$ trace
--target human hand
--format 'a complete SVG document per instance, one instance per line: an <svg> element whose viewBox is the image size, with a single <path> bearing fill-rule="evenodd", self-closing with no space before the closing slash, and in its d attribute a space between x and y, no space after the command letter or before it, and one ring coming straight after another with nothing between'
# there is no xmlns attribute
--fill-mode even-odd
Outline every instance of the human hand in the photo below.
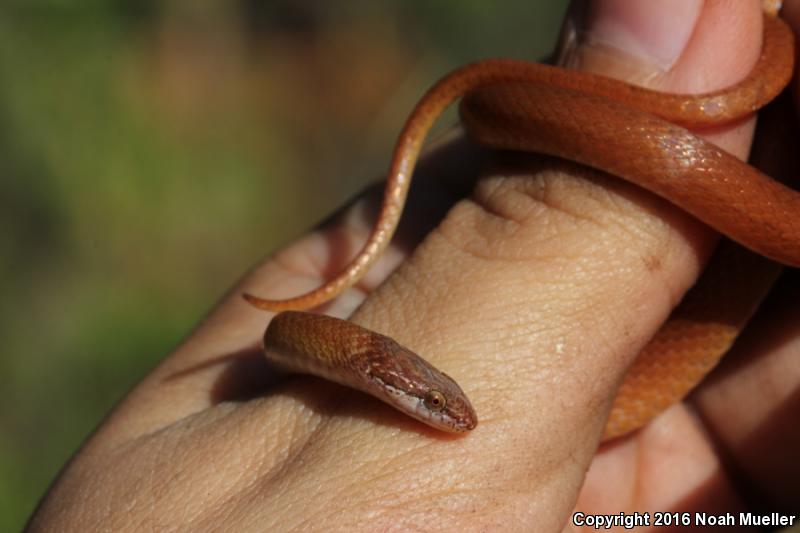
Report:
<svg viewBox="0 0 800 533"><path fill-rule="evenodd" d="M703 416L698 422L692 404L677 405L636 435L596 451L608 408L626 367L696 277L715 240L702 225L657 198L612 178L549 159L522 156L506 159L478 184L473 195L452 206L446 194L417 196L402 237L362 284L331 306L331 313L344 316L364 300L352 320L396 338L456 378L470 397L482 422L464 438L439 434L365 396L313 378L297 377L278 384L256 348L269 316L253 310L238 297L242 291L277 297L295 295L319 284L354 254L369 230L364 199L325 227L288 247L249 275L169 358L141 383L111 415L67 467L33 520L31 529L220 529L243 530L304 529L561 529L575 508L590 512L697 510L713 503L725 512L746 508L717 454L718 437L734 443L751 436L765 412L752 413L752 422L729 430L730 405L715 398L737 383L723 380L696 394ZM576 51L585 68L642 82L664 91L691 92L724 87L745 76L760 52L759 2L688 2L643 2L603 1L592 33L630 48L644 39L636 59L608 47L584 47ZM428 164L427 174L470 172L449 166L471 148L460 143L442 148ZM712 139L736 154L746 154L751 123L713 133ZM440 214L449 209L442 222L411 252ZM667 77L656 73L680 54Z"/></svg>

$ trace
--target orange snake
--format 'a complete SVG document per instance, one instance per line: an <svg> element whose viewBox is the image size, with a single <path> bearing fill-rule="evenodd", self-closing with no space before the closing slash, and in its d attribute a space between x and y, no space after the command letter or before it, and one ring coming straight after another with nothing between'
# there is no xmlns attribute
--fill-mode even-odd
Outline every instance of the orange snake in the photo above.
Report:
<svg viewBox="0 0 800 533"><path fill-rule="evenodd" d="M753 251L787 265L800 266L800 195L683 128L728 124L757 110L774 98L789 81L793 68L793 37L788 27L778 18L765 13L762 55L746 80L721 91L697 95L664 94L600 76L534 63L501 59L476 62L453 71L428 90L408 118L396 144L377 221L362 251L335 277L313 292L285 300L266 300L245 293L244 298L259 309L282 312L273 318L263 338L267 358L293 371L313 374L367 392L437 429L454 432L472 429L477 423L475 412L457 384L417 355L384 336L339 319L294 311L311 308L330 300L359 280L386 248L399 222L417 157L430 127L445 108L461 97L460 115L469 135L489 147L538 152L570 159L624 178L672 202L721 233ZM629 370L608 420L604 437L608 439L634 430L690 391L724 354L757 304L760 292L744 303L731 305L725 323L704 323L691 296L682 303ZM658 385L659 365L679 367L670 383Z"/></svg>

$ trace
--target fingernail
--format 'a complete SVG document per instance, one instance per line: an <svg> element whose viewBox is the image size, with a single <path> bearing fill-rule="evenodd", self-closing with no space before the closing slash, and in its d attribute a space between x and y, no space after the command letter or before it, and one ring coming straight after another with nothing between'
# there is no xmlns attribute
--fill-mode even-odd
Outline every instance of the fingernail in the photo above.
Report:
<svg viewBox="0 0 800 533"><path fill-rule="evenodd" d="M617 55L662 72L667 71L677 61L688 42L703 5L703 0L585 0L576 3L571 10L564 37L573 41L562 48L561 60L568 66L586 67L588 63L599 61L607 63L610 55Z"/></svg>

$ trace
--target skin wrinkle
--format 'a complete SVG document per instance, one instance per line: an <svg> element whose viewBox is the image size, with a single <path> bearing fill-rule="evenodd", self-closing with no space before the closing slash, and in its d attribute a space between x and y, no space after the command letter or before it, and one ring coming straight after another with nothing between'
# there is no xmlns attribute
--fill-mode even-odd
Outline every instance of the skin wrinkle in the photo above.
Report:
<svg viewBox="0 0 800 533"><path fill-rule="evenodd" d="M468 243L473 241L479 238L483 241L483 236L479 234L473 234L468 241L462 238L458 238L460 228L456 228L455 235L451 235L451 232L445 227L440 227L439 237L450 246L453 255L463 255L469 258L488 260L492 260L491 254L482 255L481 250L468 246ZM464 203L460 203L452 209L462 211L471 209L471 206ZM492 217L496 216L480 207L481 212L487 214Z"/></svg>
<svg viewBox="0 0 800 533"><path fill-rule="evenodd" d="M233 514L233 510L230 506L226 506L224 500L216 505L212 504L204 507L203 511L195 516L188 519L186 525L187 530L197 531L208 530L201 525L208 523L228 523L227 518Z"/></svg>
<svg viewBox="0 0 800 533"><path fill-rule="evenodd" d="M158 475L162 469L163 457L174 453L174 449L167 449L167 453L160 451L166 448L166 442L157 440L155 443L158 448L158 455L152 455L152 459L144 470L144 475L139 479L139 484L147 487L146 491L138 491L146 496L144 505L149 505L151 510L156 509L159 504L163 504L163 500L157 496L164 493L168 488L169 483L165 483L163 477ZM108 498L110 508L112 501L120 501L125 503L128 516L137 516L131 512L142 503L135 498L130 498L125 495L118 498ZM146 526L149 515L146 513L142 513L139 526ZM113 517L113 513L109 511L106 516ZM118 528L124 524L117 524ZM109 463L114 464L110 460Z"/></svg>
<svg viewBox="0 0 800 533"><path fill-rule="evenodd" d="M262 445L257 448L261 452L251 457L249 461L242 461L242 464L252 468L241 468L240 470L244 486L243 491L250 494L256 491L261 484L261 478L257 477L248 481L245 474L253 468L261 469L270 462L279 463L291 455L293 446L278 446L277 441L280 439L272 438L278 431L272 431L271 433L265 434L260 439ZM285 421L285 423L290 429L287 433L290 437L294 437L297 433L296 429L298 422ZM268 478L276 469L274 464L267 466L267 470L263 476ZM244 433L241 438L248 437ZM270 442L275 443L270 447ZM233 495L229 498L233 499Z"/></svg>
<svg viewBox="0 0 800 533"><path fill-rule="evenodd" d="M438 483L429 482L420 484L413 487L408 487L402 498L390 498L383 494L377 497L373 500L369 502L376 511L388 513L392 511L401 510L414 503L422 501L430 504L431 500L427 495L433 496L438 495L446 496L439 501L451 503L451 506L437 504L436 511L439 512L457 514L457 510L452 505L454 498L460 494L484 493L487 491L476 489L473 493L465 489L460 489L453 487L443 488L449 479L440 479ZM415 496L418 494L424 494L421 496Z"/></svg>
<svg viewBox="0 0 800 533"><path fill-rule="evenodd" d="M213 513L210 512L202 517L202 524L212 524L212 520L217 523L231 523L236 516L243 517L247 515L242 511L253 505L259 489L259 482L255 479L249 482L245 482L243 486L237 491L229 491L221 501L215 508ZM209 526L203 530L209 530L213 528ZM190 528L194 530L198 528Z"/></svg>
<svg viewBox="0 0 800 533"><path fill-rule="evenodd" d="M420 460L424 464L426 455L419 453L430 447L422 444L417 448L410 448L386 459L382 459L366 460L363 464L356 467L355 472L364 471L365 473L373 466L379 466L373 470L379 474L373 478L376 482L384 479L389 480L395 475L407 470L408 459Z"/></svg>
<svg viewBox="0 0 800 533"><path fill-rule="evenodd" d="M408 497L399 502L396 500L388 500L380 506L381 510L379 512L388 517L400 511L404 511L409 505L421 503L428 506L428 510L417 514L430 514L431 517L435 516L439 519L444 518L443 514L449 516L453 519L458 519L463 512L459 507L453 506L451 510L443 506L434 506L431 502L435 500L448 502L452 503L456 500L466 501L466 498L458 498L463 496L478 497L488 495L490 491L479 489L451 489L447 490L436 490L429 492L425 495L417 497ZM514 494L512 490L503 491L503 495ZM409 494L416 494L414 491ZM498 495L494 492L494 496Z"/></svg>
<svg viewBox="0 0 800 533"><path fill-rule="evenodd" d="M593 187L591 183L574 181L567 184L569 188L581 190L581 194L575 195L563 194L562 189L554 187L554 183L563 186L565 181L559 178L561 177L548 172L541 181L544 185L531 192L539 196L533 198L543 204L546 209L542 211L548 216L554 216L559 217L558 224L563 224L561 215L566 215L566 220L572 219L580 223L587 223L595 225L602 229L608 229L604 223L605 215L602 211L584 208L586 203L591 203L599 205L608 200L608 195L598 188ZM576 209L570 207L575 204L576 199L583 205Z"/></svg>
<svg viewBox="0 0 800 533"><path fill-rule="evenodd" d="M287 470L292 468L313 437L314 432L305 430L297 436L307 435L307 438L298 441L296 437L292 439L278 439L274 440L273 451L268 455L273 458L272 465L268 466L266 471L263 472L263 476L275 479L280 478ZM283 420L293 425L289 426L295 429L298 425L298 420L303 420L296 417L290 417L284 416L277 422L282 427L286 427L280 422ZM277 428L270 433L276 435L287 434L284 431ZM253 485L256 486L260 483L260 478L253 479ZM253 459L252 464L259 465L263 468L263 464ZM283 445L289 443L293 444L290 446ZM290 434L295 435L294 430Z"/></svg>
<svg viewBox="0 0 800 533"><path fill-rule="evenodd" d="M610 236L609 246L617 245L622 242L628 243L624 250L633 250L644 258L642 262L647 262L646 258L662 258L666 259L669 254L674 253L672 244L674 240L675 230L661 219L641 216L641 207L618 195L610 192L604 188L602 192L607 192L602 199L605 205L601 212L603 213L602 222L598 216L597 224L606 231L602 234ZM631 246L624 236L635 238L637 245ZM656 197L652 197L653 201L662 206L667 205ZM636 223L631 223L632 219L636 219ZM623 238L618 235L621 231Z"/></svg>
<svg viewBox="0 0 800 533"><path fill-rule="evenodd" d="M481 180L477 185L470 200L475 203L477 207L483 210L489 215L500 219L500 223L507 222L511 223L513 231L509 232L513 234L521 225L522 220L514 217L512 213L506 213L501 208L505 202L498 202L497 199L509 193L503 186L505 180L504 177L499 179L494 178Z"/></svg>
<svg viewBox="0 0 800 533"><path fill-rule="evenodd" d="M348 497L353 491L354 487L357 487L357 482L353 482L349 484L336 485L336 483L340 478L336 476L325 478L328 482L333 481L332 486L336 487L328 497L328 501L335 502L342 502L353 501L353 498ZM320 514L324 509L316 510L310 513L304 513L302 520L298 523L298 527L307 523L324 523L324 519ZM313 490L313 482L309 479L309 488ZM303 505L301 500L298 504Z"/></svg>
<svg viewBox="0 0 800 533"><path fill-rule="evenodd" d="M301 411L313 415L309 417L297 416L290 417L286 414L297 410L295 404L286 409L281 409L280 413L286 413L269 423L269 431L262 436L260 440L268 446L260 449L264 449L263 456L271 459L270 463L266 463L255 457L251 458L252 465L258 465L265 475L273 475L277 473L302 452L303 447L307 445L308 440L298 439L305 434L313 435L313 429L318 428L322 421L320 417L301 406ZM281 439L280 436L290 435L292 438ZM248 441L254 437L250 436ZM248 428L252 432L252 427Z"/></svg>
<svg viewBox="0 0 800 533"><path fill-rule="evenodd" d="M178 461L170 461L172 465L179 468L169 483L160 486L154 485L155 490L148 491L152 496L151 500L154 502L161 501L169 496L172 489L171 485L185 478L191 478L193 474L190 464L203 464L191 459L193 455L199 457L197 449L188 442L182 445L180 441L186 441L193 438L193 434L188 431L182 431L177 434L178 441L168 448L167 457L174 455L176 450L184 450ZM238 479L230 479L226 476L219 478L216 474L206 479L213 481L220 479L228 479L227 487L224 493L234 493L238 491L240 483ZM209 514L214 512L211 508L218 504L206 502L203 506L203 510L200 514ZM161 442L159 438L150 440L157 445ZM162 466L155 464L153 470L161 470ZM199 487L193 486L191 490L195 490ZM165 457L160 454L153 457ZM224 447L229 449L230 445Z"/></svg>
<svg viewBox="0 0 800 533"><path fill-rule="evenodd" d="M558 240L558 235L535 235L536 241L525 247L522 242L512 243L501 241L489 240L488 235L496 235L496 226L492 226L491 229L483 230L479 229L465 236L450 234L463 231L459 228L451 232L444 228L439 237L444 238L457 251L468 257L495 264L507 263L511 265L525 263L529 263L534 259L538 259L544 262L555 258L559 258L569 255L570 251L566 250L562 253L556 254L547 252L549 245ZM510 247L515 250L530 249L530 253L526 257L519 253L509 259L497 251L482 251L488 248L497 248L499 245L505 249ZM455 208L464 211L471 209L470 205L462 204ZM471 211L470 215L485 211L481 209ZM547 227L548 223L545 221L541 227ZM574 257L579 257L579 252L576 251ZM490 225L494 221L487 221ZM473 243L478 243L476 247Z"/></svg>
<svg viewBox="0 0 800 533"><path fill-rule="evenodd" d="M535 173L533 177L510 174L497 175L485 181L495 184L495 198L501 199L500 206L490 206L488 210L499 215L503 218L513 220L521 229L530 231L530 222L535 221L545 227L550 227L551 222L541 218L550 217L556 217L560 213L566 214L570 218L580 220L593 220L579 210L568 209L569 202L563 204L552 200L553 185L564 185L560 181L557 173L545 171ZM513 202L509 202L508 198L528 198L526 216L513 218ZM493 198L482 196L480 186L476 189L475 199L479 207L486 209ZM583 184L575 183L576 188L580 188Z"/></svg>
<svg viewBox="0 0 800 533"><path fill-rule="evenodd" d="M522 228L530 228L530 222L534 221L548 225L553 223L549 221L542 221L542 217L556 217L557 224L564 224L559 215L566 215L566 220L573 219L579 222L588 222L600 224L600 216L596 218L584 212L589 210L570 208L570 203L562 200L569 198L569 194L563 196L560 190L554 195L554 178L557 185L563 185L553 173L540 173L541 179L532 179L528 176L519 177L506 175L501 178L505 183L504 194L511 198L516 192L519 198L527 198L531 200L530 205L535 206L528 210L528 216L520 222L528 222ZM575 183L576 188L582 187L582 183Z"/></svg>
<svg viewBox="0 0 800 533"><path fill-rule="evenodd" d="M394 507L386 502L397 502L396 498L387 500L385 495L379 492L375 492L375 498L364 498L359 501L359 509L375 509L370 512L380 512L387 513L395 507L400 508L416 499L404 496L402 503L395 503ZM408 490L401 492L407 495L412 495L421 490L422 486L416 485ZM379 469L384 474L375 479L376 482L385 477L390 477L391 472L385 472L385 466ZM436 480L440 485L445 484L447 480L440 477ZM356 488L356 490L360 489L360 483L355 482L351 486ZM414 461L420 469L425 466L417 460ZM368 464L363 464L358 468L366 468ZM345 488L339 496L343 498L346 487ZM422 455L414 459L424 458L426 456ZM435 481L430 478L429 483L431 484ZM457 465L453 464L453 469L457 469ZM313 524L313 519L308 522ZM407 467L401 470L407 471Z"/></svg>
<svg viewBox="0 0 800 533"><path fill-rule="evenodd" d="M549 209L531 209L530 211L547 215L544 221L540 215L534 219L537 223L547 227L557 227L564 223L556 214L561 213L579 221L588 221L606 230L608 234L616 237L618 232L622 231L630 236L649 243L642 235L644 231L645 237L664 236L659 227L663 227L663 223L656 223L655 226L630 223L631 215L638 220L642 218L638 207L623 199L600 188L592 189L604 194L593 195L596 200L604 204L605 209L587 209L584 204L579 208L571 208L575 195L560 193L555 197L548 192L554 189L547 185L553 181L546 178L534 181L545 186L531 185L531 180L515 180L505 187L510 195L516 192L528 193L533 187L534 195L525 195L533 200L533 205L541 205ZM672 240L670 235L663 237L665 244L656 243L651 246L655 249L641 252L642 256L657 257L668 252L668 243ZM479 205L493 214L508 218L510 213L496 210L490 206L492 195L484 196L480 192L476 195L479 200ZM493 251L480 256L490 260L500 259L497 255L492 255ZM537 249L537 243L528 243L530 249ZM583 214L596 212L603 215L594 216ZM459 239L450 239L455 243L464 242ZM492 191L497 191L497 185L492 187ZM553 200L553 199L560 197L566 200ZM501 183L494 178L491 182ZM521 219L512 218L516 223ZM471 248L469 253L476 253ZM554 218L553 210L557 211ZM493 231L487 234L497 234ZM554 239L561 239L557 235ZM528 256L521 259L528 260ZM579 184L579 188L585 185Z"/></svg>
<svg viewBox="0 0 800 533"><path fill-rule="evenodd" d="M280 481L296 470L298 470L298 464L303 462L307 458L305 453L316 442L316 438L323 433L326 424L326 420L322 420L310 431L306 431L303 439L298 446L293 446L294 450L287 454L286 458L276 471L271 472L269 477L271 480Z"/></svg>
<svg viewBox="0 0 800 533"><path fill-rule="evenodd" d="M265 480L269 485L269 496L261 503L274 511L272 514L276 511L284 513L282 515L274 516L271 529L277 528L279 523L281 528L286 527L287 523L295 522L295 526L289 526L292 528L296 527L297 520L311 515L298 515L291 510L299 507L304 507L305 493L313 493L314 485L311 479L303 478L299 480L299 490L287 490L292 486L286 482L286 478L282 478L278 480ZM280 501L281 497L289 499L281 505L276 505L275 502ZM321 505L312 509L315 512L320 512L325 506ZM326 497L327 502L333 500L333 494L329 497Z"/></svg>

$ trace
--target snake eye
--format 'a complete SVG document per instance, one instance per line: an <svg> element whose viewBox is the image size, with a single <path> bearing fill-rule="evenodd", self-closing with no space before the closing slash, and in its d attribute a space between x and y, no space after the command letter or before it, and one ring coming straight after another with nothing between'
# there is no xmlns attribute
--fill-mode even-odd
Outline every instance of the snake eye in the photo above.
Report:
<svg viewBox="0 0 800 533"><path fill-rule="evenodd" d="M446 399L444 394L437 390L431 390L425 395L424 402L425 406L430 410L436 412L442 411L446 405Z"/></svg>

